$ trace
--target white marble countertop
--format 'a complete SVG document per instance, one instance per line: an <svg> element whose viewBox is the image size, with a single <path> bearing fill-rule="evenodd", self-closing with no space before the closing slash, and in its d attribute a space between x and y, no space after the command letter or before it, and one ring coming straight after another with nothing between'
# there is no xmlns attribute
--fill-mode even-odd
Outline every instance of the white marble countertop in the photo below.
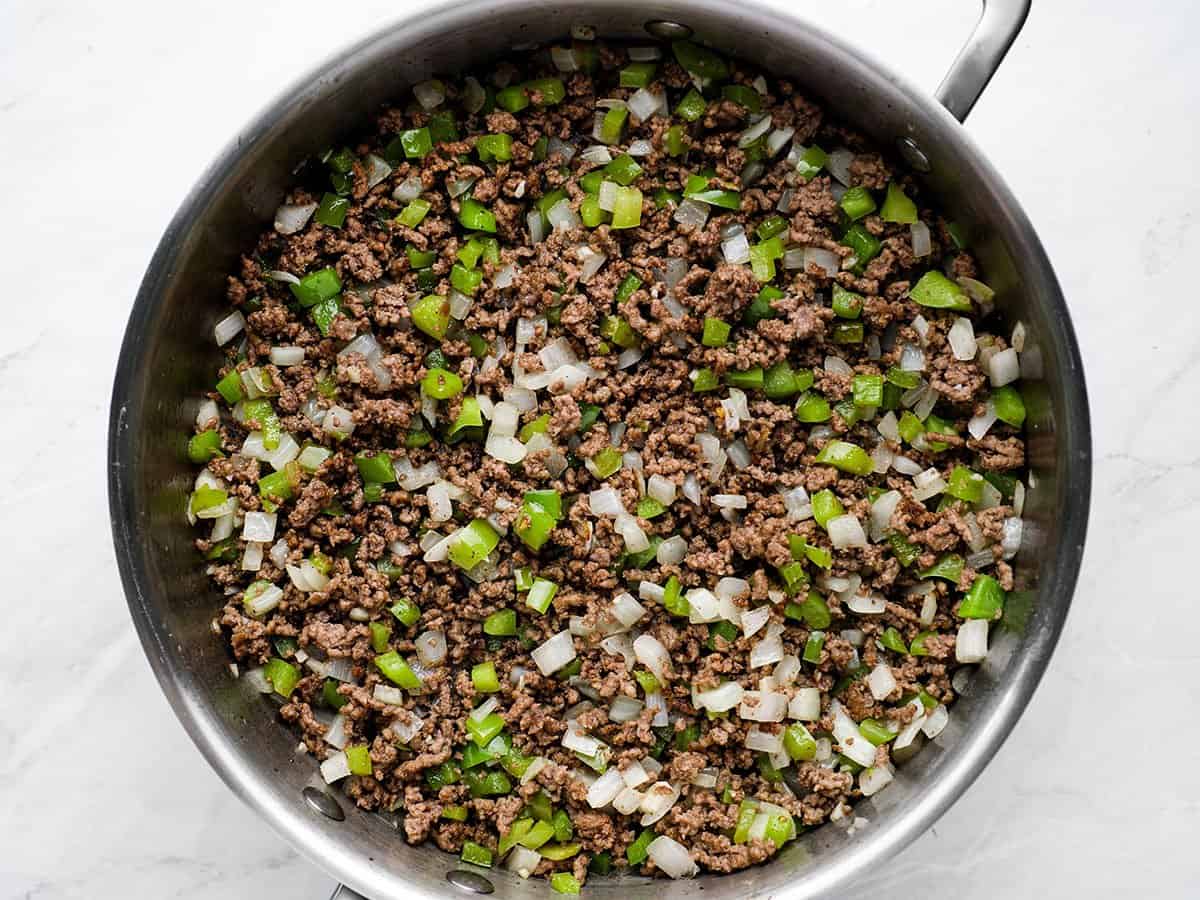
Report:
<svg viewBox="0 0 1200 900"><path fill-rule="evenodd" d="M108 525L103 452L111 375L129 305L160 232L200 170L244 121L288 82L338 46L395 15L401 6L381 0L339 6L298 0L92 3L81 0L18 0L0 5L0 244L6 293L0 339L0 417L6 432L0 475L0 546L7 548L7 623L0 644L0 898L322 898L334 883L288 847L226 790L190 743L157 688L131 627L115 570ZM936 898L1194 896L1200 889L1197 669L1200 627L1191 585L1175 571L1193 559L1200 487L1200 422L1194 413L1200 355L1200 306L1185 275L1199 257L1200 70L1194 52L1200 7L1180 1L1039 0L1022 36L970 120L970 129L1025 205L1058 269L1083 347L1094 412L1095 489L1087 554L1068 627L1044 682L1014 733L978 781L943 819L890 866L887 894ZM957 0L854 0L804 12L860 42L922 85L934 86L973 21L974 6Z"/></svg>

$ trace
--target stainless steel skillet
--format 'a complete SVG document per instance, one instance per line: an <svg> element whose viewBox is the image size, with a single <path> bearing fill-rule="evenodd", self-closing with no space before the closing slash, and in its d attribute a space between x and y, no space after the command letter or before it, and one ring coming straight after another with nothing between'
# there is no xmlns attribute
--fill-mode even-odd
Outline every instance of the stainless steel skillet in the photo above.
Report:
<svg viewBox="0 0 1200 900"><path fill-rule="evenodd" d="M1025 20L1030 0L986 0L983 17L934 98L820 28L742 0L658 0L634 4L612 0L491 0L448 3L396 24L343 51L281 96L241 131L198 181L161 239L133 307L114 383L109 442L110 506L117 557L133 619L155 673L185 727L222 778L299 850L356 891L373 898L442 898L473 887L511 898L545 896L548 886L496 871L483 878L458 874L456 860L434 848L408 846L388 822L326 792L311 758L293 755L296 741L263 698L229 676L225 650L208 629L219 601L201 573L181 511L193 478L182 450L195 411L187 402L209 386L218 355L208 336L224 305L223 279L244 243L272 217L296 162L362 122L379 103L432 74L481 63L514 45L562 37L575 22L593 25L604 37L645 39L689 34L793 79L855 126L901 151L939 193L946 208L968 228L1004 316L1028 325L1027 362L1042 373L1029 382L1029 455L1036 486L1029 494L1016 602L993 636L993 650L956 707L950 728L901 770L895 784L860 807L872 824L853 836L831 825L804 836L772 863L732 875L675 882L628 877L590 881L589 895L637 900L828 896L909 843L966 790L1011 730L1044 671L1066 617L1084 543L1091 477L1089 413L1080 358L1064 299L1039 239L1010 192L961 124Z"/></svg>

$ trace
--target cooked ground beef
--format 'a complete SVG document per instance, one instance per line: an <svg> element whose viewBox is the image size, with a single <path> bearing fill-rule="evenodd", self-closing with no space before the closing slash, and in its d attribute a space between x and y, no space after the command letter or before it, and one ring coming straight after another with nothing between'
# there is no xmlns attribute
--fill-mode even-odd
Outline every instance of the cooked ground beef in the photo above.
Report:
<svg viewBox="0 0 1200 900"><path fill-rule="evenodd" d="M799 828L817 826L887 780L892 766L940 729L959 663L979 661L988 619L999 617L1020 527L1023 404L1006 377L1013 352L995 330L977 265L916 179L785 83L737 62L702 97L693 87L689 50L626 73L648 87L618 86L625 48L577 44L580 70L559 78L543 50L476 81L445 81L445 100L387 109L356 142L305 163L279 217L228 278L228 299L246 325L199 417L190 456L205 467L188 510L214 526L197 544L229 601L216 620L239 665L260 670L327 775L365 808L402 812L406 838L455 852L522 840L540 848L539 874L626 866L657 872L644 848L656 834L682 842L701 867L725 873L766 860Z"/></svg>

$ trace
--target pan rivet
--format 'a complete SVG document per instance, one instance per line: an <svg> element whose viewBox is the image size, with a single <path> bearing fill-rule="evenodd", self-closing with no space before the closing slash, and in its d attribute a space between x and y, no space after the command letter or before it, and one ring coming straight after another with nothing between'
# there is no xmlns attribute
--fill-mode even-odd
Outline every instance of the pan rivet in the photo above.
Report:
<svg viewBox="0 0 1200 900"><path fill-rule="evenodd" d="M446 878L450 883L461 889L475 893L490 894L494 892L494 886L489 880L476 872L460 869L447 871Z"/></svg>
<svg viewBox="0 0 1200 900"><path fill-rule="evenodd" d="M907 163L916 170L923 173L928 173L931 169L930 160L911 137L900 137L896 142L898 150Z"/></svg>
<svg viewBox="0 0 1200 900"><path fill-rule="evenodd" d="M303 790L302 795L309 806L314 810L336 821L345 821L345 814L337 800L327 793L313 787L307 787Z"/></svg>
<svg viewBox="0 0 1200 900"><path fill-rule="evenodd" d="M684 40L692 36L693 31L690 27L680 23L663 20L653 20L645 23L645 28L652 36L665 40Z"/></svg>

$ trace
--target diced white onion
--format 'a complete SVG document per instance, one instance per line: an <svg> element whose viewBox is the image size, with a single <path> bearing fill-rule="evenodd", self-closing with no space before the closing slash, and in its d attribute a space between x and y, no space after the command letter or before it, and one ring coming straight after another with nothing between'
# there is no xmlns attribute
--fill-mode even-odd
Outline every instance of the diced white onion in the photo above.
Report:
<svg viewBox="0 0 1200 900"><path fill-rule="evenodd" d="M871 506L870 517L870 534L872 542L881 540L890 526L891 517L902 499L902 494L898 491L892 490L886 492L878 497Z"/></svg>
<svg viewBox="0 0 1200 900"><path fill-rule="evenodd" d="M758 726L752 726L748 731L743 745L748 749L773 754L783 749L783 731L771 733L759 730Z"/></svg>
<svg viewBox="0 0 1200 900"><path fill-rule="evenodd" d="M1004 520L1002 527L1002 539L1001 544L1003 555L1006 560L1012 559L1020 549L1023 532L1023 520L1018 517L1009 517Z"/></svg>
<svg viewBox="0 0 1200 900"><path fill-rule="evenodd" d="M745 495L735 494L716 494L711 497L712 504L718 508L735 509L744 509L748 507L748 499Z"/></svg>
<svg viewBox="0 0 1200 900"><path fill-rule="evenodd" d="M669 652L659 640L650 634L643 634L634 639L634 652L639 662L644 665L662 682L669 680L671 668Z"/></svg>
<svg viewBox="0 0 1200 900"><path fill-rule="evenodd" d="M241 563L241 569L244 571L251 571L256 572L260 570L263 559L263 544L258 542L251 541L247 543Z"/></svg>
<svg viewBox="0 0 1200 900"><path fill-rule="evenodd" d="M213 332L215 341L219 346L223 346L244 330L245 324L244 315L239 311L235 310L220 320L215 324Z"/></svg>
<svg viewBox="0 0 1200 900"><path fill-rule="evenodd" d="M820 689L813 687L804 687L797 690L789 702L788 707L788 718L804 721L817 721L820 717L820 707L821 701Z"/></svg>
<svg viewBox="0 0 1200 900"><path fill-rule="evenodd" d="M373 690L373 698L382 703L389 705L400 706L404 704L405 700L403 691L398 687L382 684L377 684Z"/></svg>
<svg viewBox="0 0 1200 900"><path fill-rule="evenodd" d="M612 161L613 158L611 152L607 146L597 144L586 147L580 154L580 158L585 161L598 165L604 165Z"/></svg>
<svg viewBox="0 0 1200 900"><path fill-rule="evenodd" d="M982 282L969 277L964 276L957 279L959 284L971 299L986 307L990 307L995 293L989 286Z"/></svg>
<svg viewBox="0 0 1200 900"><path fill-rule="evenodd" d="M614 765L598 777L589 788L586 799L589 805L594 809L599 809L609 805L626 786L623 781L619 770Z"/></svg>
<svg viewBox="0 0 1200 900"><path fill-rule="evenodd" d="M303 347L291 346L280 346L278 347L272 347L269 353L270 361L275 365L281 367L287 367L298 365L304 361L305 355L305 350Z"/></svg>
<svg viewBox="0 0 1200 900"><path fill-rule="evenodd" d="M826 528L832 543L835 549L845 549L853 547L867 547L867 537L857 517L852 514L845 514L829 520L826 524Z"/></svg>
<svg viewBox="0 0 1200 900"><path fill-rule="evenodd" d="M274 228L279 234L288 235L296 234L305 227L319 206L316 202L303 204L282 204L277 208L274 219Z"/></svg>
<svg viewBox="0 0 1200 900"><path fill-rule="evenodd" d="M560 744L567 749L581 753L586 756L593 756L599 752L603 746L601 741L586 733L576 720L572 719L566 722L566 727Z"/></svg>
<svg viewBox="0 0 1200 900"><path fill-rule="evenodd" d="M899 363L899 368L904 371L917 372L923 371L925 364L925 356L922 350L915 345L906 342L902 347L901 357Z"/></svg>
<svg viewBox="0 0 1200 900"><path fill-rule="evenodd" d="M488 437L485 443L484 451L490 456L509 464L514 464L522 461L527 453L527 447L515 437L489 433Z"/></svg>
<svg viewBox="0 0 1200 900"><path fill-rule="evenodd" d="M618 356L617 365L618 370L624 370L629 368L641 360L645 354L644 348L638 347L624 349Z"/></svg>
<svg viewBox="0 0 1200 900"><path fill-rule="evenodd" d="M720 617L720 601L712 592L704 588L695 588L690 590L685 594L689 605L689 621L693 624L702 624L717 621Z"/></svg>
<svg viewBox="0 0 1200 900"><path fill-rule="evenodd" d="M535 209L526 214L526 221L530 234L530 239L532 244L537 244L543 241L545 234L545 225L541 212Z"/></svg>
<svg viewBox="0 0 1200 900"><path fill-rule="evenodd" d="M722 242L721 249L726 263L737 265L747 263L750 258L750 251L748 239L744 233L739 233Z"/></svg>
<svg viewBox="0 0 1200 900"><path fill-rule="evenodd" d="M638 139L631 142L627 148L626 152L631 156L636 157L642 157L649 156L653 151L653 145L649 140L643 139Z"/></svg>
<svg viewBox="0 0 1200 900"><path fill-rule="evenodd" d="M646 609L630 593L623 592L614 598L612 611L614 618L627 628L632 626L646 614Z"/></svg>
<svg viewBox="0 0 1200 900"><path fill-rule="evenodd" d="M709 215L709 205L690 199L684 199L676 209L672 217L675 222L681 225L693 227L696 231L702 229L706 223Z"/></svg>
<svg viewBox="0 0 1200 900"><path fill-rule="evenodd" d="M562 365L550 373L547 388L552 395L568 394L586 382L588 375L587 371L580 365Z"/></svg>
<svg viewBox="0 0 1200 900"><path fill-rule="evenodd" d="M419 175L413 174L406 178L393 192L393 198L398 201L408 203L418 198L424 189L423 181Z"/></svg>
<svg viewBox="0 0 1200 900"><path fill-rule="evenodd" d="M652 474L647 481L646 491L647 495L656 500L665 506L669 506L676 500L676 486L674 482L660 474Z"/></svg>
<svg viewBox="0 0 1200 900"><path fill-rule="evenodd" d="M287 565L286 570L293 585L302 592L317 592L322 591L328 586L329 578L318 570L309 560L304 560L298 565Z"/></svg>
<svg viewBox="0 0 1200 900"><path fill-rule="evenodd" d="M277 514L254 511L246 511L244 518L242 539L247 541L268 542L274 540L277 518Z"/></svg>
<svg viewBox="0 0 1200 900"><path fill-rule="evenodd" d="M428 111L436 108L442 104L446 98L445 89L441 82L434 80L427 80L413 85L413 92L415 97L424 110Z"/></svg>
<svg viewBox="0 0 1200 900"><path fill-rule="evenodd" d="M993 355L988 362L989 375L993 386L998 387L1012 383L1020 377L1020 364L1017 351L1010 347Z"/></svg>
<svg viewBox="0 0 1200 900"><path fill-rule="evenodd" d="M921 625L927 626L932 624L937 612L937 598L936 591L931 589L925 594L918 620ZM932 582L926 582L932 588Z"/></svg>
<svg viewBox="0 0 1200 900"><path fill-rule="evenodd" d="M569 200L564 198L553 205L547 213L547 218L552 228L557 231L571 230L579 226L581 221L578 215L571 207Z"/></svg>
<svg viewBox="0 0 1200 900"><path fill-rule="evenodd" d="M400 487L407 491L414 491L433 483L440 478L440 470L436 462L430 461L415 469L407 459L401 459L394 462L394 468L398 478Z"/></svg>
<svg viewBox="0 0 1200 900"><path fill-rule="evenodd" d="M624 787L612 802L613 808L619 813L626 815L632 814L639 809L644 796L639 792L630 787Z"/></svg>
<svg viewBox="0 0 1200 900"><path fill-rule="evenodd" d="M659 545L656 555L657 562L661 565L677 565L682 562L687 552L687 541L679 535L674 535Z"/></svg>
<svg viewBox="0 0 1200 900"><path fill-rule="evenodd" d="M965 361L973 360L977 351L977 346L972 322L968 318L958 317L947 333L947 339L955 359Z"/></svg>
<svg viewBox="0 0 1200 900"><path fill-rule="evenodd" d="M926 737L932 739L937 737L944 729L948 723L949 717L947 708L944 704L939 704L935 709L928 714L922 727L922 730Z"/></svg>
<svg viewBox="0 0 1200 900"><path fill-rule="evenodd" d="M885 766L872 766L863 770L859 776L859 788L864 796L872 796L891 783L894 777L892 772Z"/></svg>
<svg viewBox="0 0 1200 900"><path fill-rule="evenodd" d="M655 46L640 46L638 47L631 47L627 50L630 61L652 61L661 58L661 51L659 47Z"/></svg>
<svg viewBox="0 0 1200 900"><path fill-rule="evenodd" d="M447 645L444 633L440 631L428 630L419 635L414 642L416 653L422 664L431 667L439 666L444 660L447 652Z"/></svg>
<svg viewBox="0 0 1200 900"><path fill-rule="evenodd" d="M850 171L850 166L854 159L855 155L851 150L841 148L829 153L826 163L826 170L838 181L847 187L851 186L852 182Z"/></svg>
<svg viewBox="0 0 1200 900"><path fill-rule="evenodd" d="M914 257L922 258L932 254L932 243L930 230L927 224L921 221L910 224L911 244Z"/></svg>
<svg viewBox="0 0 1200 900"><path fill-rule="evenodd" d="M397 741L403 744L409 744L415 736L419 733L423 726L424 722L414 714L409 713L407 721L402 721L398 718L394 720L390 723L391 730Z"/></svg>
<svg viewBox="0 0 1200 900"><path fill-rule="evenodd" d="M990 398L986 403L984 412L971 418L968 422L967 429L973 438L980 439L985 436L998 419L994 404Z"/></svg>
<svg viewBox="0 0 1200 900"><path fill-rule="evenodd" d="M771 609L767 604L753 609L744 611L741 615L741 626L745 637L751 637L765 626L770 619Z"/></svg>
<svg viewBox="0 0 1200 900"><path fill-rule="evenodd" d="M327 433L342 438L347 437L354 431L355 425L352 414L348 409L335 405L327 410L322 422L322 428Z"/></svg>
<svg viewBox="0 0 1200 900"><path fill-rule="evenodd" d="M639 87L630 97L628 101L628 109L633 116L642 121L646 121L661 110L664 96Z"/></svg>
<svg viewBox="0 0 1200 900"><path fill-rule="evenodd" d="M772 626L768 629L767 636L752 646L748 664L752 669L774 664L784 659L784 650L777 626Z"/></svg>
<svg viewBox="0 0 1200 900"><path fill-rule="evenodd" d="M890 667L886 663L880 662L869 673L866 680L872 695L876 700L881 701L887 698L898 685Z"/></svg>
<svg viewBox="0 0 1200 900"><path fill-rule="evenodd" d="M372 189L384 181L393 171L392 166L379 156L374 154L369 154L366 158L366 174L368 190Z"/></svg>
<svg viewBox="0 0 1200 900"><path fill-rule="evenodd" d="M639 699L622 696L618 696L612 702L609 712L609 717L612 721L621 722L633 721L639 718L644 705Z"/></svg>
<svg viewBox="0 0 1200 900"><path fill-rule="evenodd" d="M589 507L594 516L616 516L626 512L617 491L610 487L604 487L590 492L588 496Z"/></svg>
<svg viewBox="0 0 1200 900"><path fill-rule="evenodd" d="M453 516L453 510L450 493L450 487L446 482L438 481L429 486L426 492L426 496L430 519L435 522L442 522L447 521Z"/></svg>
<svg viewBox="0 0 1200 900"><path fill-rule="evenodd" d="M804 247L802 255L802 266L804 271L808 271L811 266L823 270L828 277L834 277L841 268L841 258L831 251L822 248L812 247Z"/></svg>
<svg viewBox="0 0 1200 900"><path fill-rule="evenodd" d="M649 857L659 869L670 878L675 879L693 876L697 873L698 867L691 857L689 850L678 842L666 835L659 835L647 846L647 853Z"/></svg>
<svg viewBox="0 0 1200 900"><path fill-rule="evenodd" d="M580 273L580 278L581 282L586 283L602 268L607 259L606 254L593 251L589 248L585 247L578 252L582 261Z"/></svg>
<svg viewBox="0 0 1200 900"><path fill-rule="evenodd" d="M948 485L935 467L931 467L913 476L913 499L923 502L943 492Z"/></svg>
<svg viewBox="0 0 1200 900"><path fill-rule="evenodd" d="M506 869L518 875L524 879L528 879L533 873L542 860L540 854L518 844L512 848L504 863Z"/></svg>
<svg viewBox="0 0 1200 900"><path fill-rule="evenodd" d="M784 694L776 692L746 691L743 695L738 710L739 716L743 719L751 721L772 723L782 721L786 715L788 704L788 697Z"/></svg>
<svg viewBox="0 0 1200 900"><path fill-rule="evenodd" d="M782 494L788 518L797 521L805 520L812 517L812 509L810 499L803 486L796 486L786 491Z"/></svg>
<svg viewBox="0 0 1200 900"><path fill-rule="evenodd" d="M912 744L922 729L925 719L924 707L919 699L915 698L906 705L913 710L913 715L908 724L902 729L894 740L892 746L893 751L901 750Z"/></svg>
<svg viewBox="0 0 1200 900"><path fill-rule="evenodd" d="M701 707L715 713L723 713L740 703L745 693L741 685L736 682L726 682L711 690L692 692L692 701L697 707Z"/></svg>
<svg viewBox="0 0 1200 900"><path fill-rule="evenodd" d="M878 594L855 594L846 599L846 605L852 611L859 614L868 615L882 614L886 609L886 598Z"/></svg>
<svg viewBox="0 0 1200 900"><path fill-rule="evenodd" d="M777 128L773 130L768 134L766 142L766 147L770 156L776 156L790 140L791 141L795 133L795 128L789 126L781 128Z"/></svg>
<svg viewBox="0 0 1200 900"><path fill-rule="evenodd" d="M632 670L636 662L636 656L633 649L633 639L627 632L606 636L599 644L608 654L621 656L624 660L627 670ZM570 621L570 629L573 635L585 630L580 627L583 620L575 621L577 617L572 617ZM601 625L602 629L609 630L622 627L612 619L607 619Z"/></svg>
<svg viewBox="0 0 1200 900"><path fill-rule="evenodd" d="M872 449L870 455L873 466L873 472L877 474L886 474L890 468L895 453L886 444L881 443Z"/></svg>
<svg viewBox="0 0 1200 900"><path fill-rule="evenodd" d="M669 723L669 717L665 698L660 691L654 691L645 695L645 704L648 709L652 709L656 711L651 723L652 727L663 727ZM649 761L644 761L645 765Z"/></svg>
<svg viewBox="0 0 1200 900"><path fill-rule="evenodd" d="M833 733L842 753L860 765L869 766L873 764L876 753L874 745L861 734L857 725L846 712L839 701L835 701L830 705L833 716Z"/></svg>
<svg viewBox="0 0 1200 900"><path fill-rule="evenodd" d="M668 812L678 799L680 795L680 790L668 782L658 781L649 787L644 793L641 805L641 809L644 814L640 824L644 827L654 824Z"/></svg>
<svg viewBox="0 0 1200 900"><path fill-rule="evenodd" d="M474 302L472 298L452 288L449 298L449 312L451 317L457 321L461 321L466 318Z"/></svg>
<svg viewBox="0 0 1200 900"><path fill-rule="evenodd" d="M665 588L650 581L641 581L638 586L639 596L641 599L648 600L652 602L661 602L665 595Z"/></svg>
<svg viewBox="0 0 1200 900"><path fill-rule="evenodd" d="M768 114L764 114L739 135L738 146L742 148L748 147L764 135L771 129L772 123L772 117Z"/></svg>
<svg viewBox="0 0 1200 900"><path fill-rule="evenodd" d="M956 644L956 660L960 663L977 663L985 659L988 651L988 621L981 619L974 619L964 622L958 629Z"/></svg>
<svg viewBox="0 0 1200 900"><path fill-rule="evenodd" d="M577 656L573 640L569 631L561 631L548 639L532 651L531 655L541 674L550 675L569 663Z"/></svg>
<svg viewBox="0 0 1200 900"><path fill-rule="evenodd" d="M343 750L329 757L320 764L320 772L326 784L333 784L351 775L348 758Z"/></svg>
<svg viewBox="0 0 1200 900"><path fill-rule="evenodd" d="M574 50L569 47L560 47L556 46L551 48L550 52L552 61L559 72L573 72L577 70L578 66Z"/></svg>
<svg viewBox="0 0 1200 900"><path fill-rule="evenodd" d="M499 702L497 698L493 696L487 698L470 712L469 717L473 722L481 722L499 707Z"/></svg>
<svg viewBox="0 0 1200 900"><path fill-rule="evenodd" d="M516 268L512 263L508 263L498 270L493 279L493 286L499 289L504 289L511 286L516 276Z"/></svg>

